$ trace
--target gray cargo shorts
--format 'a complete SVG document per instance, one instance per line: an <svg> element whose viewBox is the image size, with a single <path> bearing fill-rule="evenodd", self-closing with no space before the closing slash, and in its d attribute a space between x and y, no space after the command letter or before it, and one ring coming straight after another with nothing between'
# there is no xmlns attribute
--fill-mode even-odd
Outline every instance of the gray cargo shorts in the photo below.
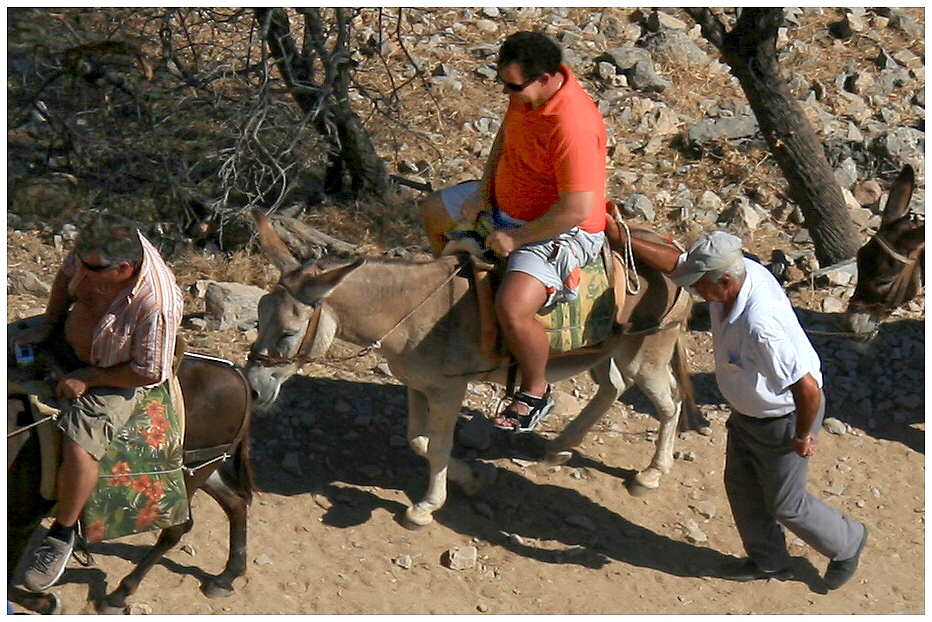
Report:
<svg viewBox="0 0 932 622"><path fill-rule="evenodd" d="M62 433L87 451L98 462L105 454L115 435L125 425L151 388L140 387L134 388L92 387L85 395L71 401L58 420L58 428Z"/></svg>
<svg viewBox="0 0 932 622"><path fill-rule="evenodd" d="M598 257L604 244L604 232L590 233L576 227L548 240L528 244L514 251L509 257L506 270L526 273L538 280L545 286L548 296L544 307L560 302L571 302L577 298L580 281L580 269ZM461 217L461 208L466 199L478 190L479 182L472 181L441 189L441 198L448 213L454 221L459 221ZM524 221L513 219L499 210L494 210L493 218L496 229L503 229L523 225Z"/></svg>

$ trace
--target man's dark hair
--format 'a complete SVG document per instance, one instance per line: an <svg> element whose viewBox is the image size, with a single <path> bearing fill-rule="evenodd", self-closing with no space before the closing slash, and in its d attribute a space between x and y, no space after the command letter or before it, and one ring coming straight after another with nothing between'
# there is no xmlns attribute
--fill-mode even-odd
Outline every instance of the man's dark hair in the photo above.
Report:
<svg viewBox="0 0 932 622"><path fill-rule="evenodd" d="M517 63L521 68L525 80L535 79L544 74L557 74L562 60L562 53L560 47L548 36L540 32L521 31L510 35L503 43L499 51L498 70L502 69L513 63Z"/></svg>
<svg viewBox="0 0 932 622"><path fill-rule="evenodd" d="M80 232L76 242L75 251L81 258L92 252L97 252L100 256L101 266L112 266L121 264L125 262L137 267L141 265L143 257L143 249L135 225L127 219L118 216L107 214L99 214L92 219Z"/></svg>

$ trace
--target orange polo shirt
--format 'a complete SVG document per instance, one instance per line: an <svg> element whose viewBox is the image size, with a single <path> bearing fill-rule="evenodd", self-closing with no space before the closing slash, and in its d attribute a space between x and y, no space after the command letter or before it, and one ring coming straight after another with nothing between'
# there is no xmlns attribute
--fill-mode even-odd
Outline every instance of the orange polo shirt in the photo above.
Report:
<svg viewBox="0 0 932 622"><path fill-rule="evenodd" d="M591 214L579 225L583 230L596 233L605 229L606 131L602 117L595 103L583 89L567 66L563 63L560 68L565 83L551 99L535 110L528 104L511 102L504 120L505 130L502 156L497 166L494 186L495 198L500 209L514 218L529 221L544 215L558 200L560 192L594 192Z"/></svg>

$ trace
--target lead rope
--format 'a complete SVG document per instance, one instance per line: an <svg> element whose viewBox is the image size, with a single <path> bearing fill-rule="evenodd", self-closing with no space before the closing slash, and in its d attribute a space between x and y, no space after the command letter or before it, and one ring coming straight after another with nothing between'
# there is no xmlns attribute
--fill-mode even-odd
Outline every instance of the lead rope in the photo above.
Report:
<svg viewBox="0 0 932 622"><path fill-rule="evenodd" d="M624 220L619 214L614 218L618 225L624 228L625 232L624 251L624 260L627 267L626 274L626 288L629 294L634 295L640 293L641 284L637 273L631 239L630 229Z"/></svg>
<svg viewBox="0 0 932 622"><path fill-rule="evenodd" d="M381 347L382 341L407 320L430 300L435 295L456 277L467 264L463 262L440 284L420 303L405 315L380 338L364 348L352 358L356 358L364 356L374 350Z"/></svg>

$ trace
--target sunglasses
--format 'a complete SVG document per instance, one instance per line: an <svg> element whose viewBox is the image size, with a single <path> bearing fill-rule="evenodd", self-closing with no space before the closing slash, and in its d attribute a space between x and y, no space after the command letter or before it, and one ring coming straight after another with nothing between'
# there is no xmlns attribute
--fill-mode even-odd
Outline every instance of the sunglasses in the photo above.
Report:
<svg viewBox="0 0 932 622"><path fill-rule="evenodd" d="M111 265L96 265L87 263L84 259L79 257L79 261L80 261L84 269L90 272L100 273L114 266Z"/></svg>
<svg viewBox="0 0 932 622"><path fill-rule="evenodd" d="M523 91L525 89L534 82L540 78L540 76L531 79L522 84L516 84L510 83L504 80L499 77L499 81L510 91L515 93Z"/></svg>

